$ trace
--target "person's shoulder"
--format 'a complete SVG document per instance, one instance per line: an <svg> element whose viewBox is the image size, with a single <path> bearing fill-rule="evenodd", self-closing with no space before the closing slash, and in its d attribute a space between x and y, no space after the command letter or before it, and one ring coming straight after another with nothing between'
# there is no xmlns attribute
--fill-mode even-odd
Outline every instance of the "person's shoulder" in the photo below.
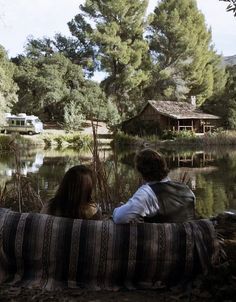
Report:
<svg viewBox="0 0 236 302"><path fill-rule="evenodd" d="M148 193L152 191L150 186L147 182L146 184L141 185L136 192L138 194L145 193L143 194Z"/></svg>

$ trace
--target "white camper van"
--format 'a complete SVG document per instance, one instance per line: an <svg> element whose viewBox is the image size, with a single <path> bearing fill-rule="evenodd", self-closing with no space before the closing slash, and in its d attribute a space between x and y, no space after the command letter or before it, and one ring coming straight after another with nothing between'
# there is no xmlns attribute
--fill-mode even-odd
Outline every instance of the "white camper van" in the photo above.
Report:
<svg viewBox="0 0 236 302"><path fill-rule="evenodd" d="M9 133L14 132L22 133L26 133L30 135L35 134L41 133L43 130L43 125L42 123L37 116L31 115L26 115L25 113L21 113L17 115L6 114L6 121L5 125L1 127L1 132Z"/></svg>

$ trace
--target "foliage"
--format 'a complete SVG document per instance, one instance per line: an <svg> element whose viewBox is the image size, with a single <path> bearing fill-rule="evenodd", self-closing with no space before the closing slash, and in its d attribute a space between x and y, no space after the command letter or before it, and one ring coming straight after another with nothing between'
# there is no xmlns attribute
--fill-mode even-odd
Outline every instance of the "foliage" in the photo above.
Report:
<svg viewBox="0 0 236 302"><path fill-rule="evenodd" d="M117 127L121 120L117 107L113 104L109 98L106 107L106 119L108 128L112 130L112 131L116 131Z"/></svg>
<svg viewBox="0 0 236 302"><path fill-rule="evenodd" d="M145 140L142 138L136 135L137 136L134 136L126 134L123 132L118 131L115 136L114 139L114 143L117 147L126 146L131 146L129 145L136 146L140 146L144 144Z"/></svg>
<svg viewBox="0 0 236 302"><path fill-rule="evenodd" d="M236 66L231 66L233 67L228 67L228 78L224 92L222 96L221 102L223 103L221 107L223 111L220 111L225 113L224 118L225 122L225 126L230 129L236 129Z"/></svg>
<svg viewBox="0 0 236 302"><path fill-rule="evenodd" d="M14 112L25 112L27 107L27 113L38 115L44 120L54 120L64 124L67 130L78 130L84 119L103 120L107 120L111 124L119 120L119 115L111 102L106 97L97 83L85 78L81 67L73 63L62 54L57 53L49 56L39 56L39 58L28 58L22 57L18 62L18 69L15 75L15 79L19 87L19 101L14 108Z"/></svg>
<svg viewBox="0 0 236 302"><path fill-rule="evenodd" d="M74 111L73 116L74 129L78 129L79 125L75 125L76 118L75 114L79 114L77 121L82 120L82 116L89 118L105 118L104 111L107 105L107 101L97 83L85 79L81 67L74 64L62 54L54 54L48 57L41 57L37 59L22 58L19 64L15 79L20 88L19 93L19 102L14 108L14 112L23 112L27 107L27 113L39 115L42 119L55 120L59 122L65 122L67 125L72 122L70 114Z"/></svg>
<svg viewBox="0 0 236 302"><path fill-rule="evenodd" d="M65 105L64 112L64 128L68 131L81 129L81 126L84 121L84 117L82 113L81 112L81 106L80 104L76 104L75 101L72 101Z"/></svg>
<svg viewBox="0 0 236 302"><path fill-rule="evenodd" d="M146 94L150 98L156 99L158 97L170 99L177 99L181 100L190 98L193 95L197 97L197 104L200 105L207 98L213 94L214 84L217 80L217 76L224 76L224 71L219 64L218 57L212 48L211 41L211 31L207 30L203 14L199 11L195 0L182 0L178 1L172 0L160 0L157 5L152 16L152 20L150 24L148 37L150 44L151 57L152 61L151 70L152 76Z"/></svg>
<svg viewBox="0 0 236 302"><path fill-rule="evenodd" d="M185 141L189 139L190 140L191 140L197 137L196 136L195 132L191 131L182 131L176 132L178 131L164 130L161 136L162 141L163 140L180 140L184 139Z"/></svg>
<svg viewBox="0 0 236 302"><path fill-rule="evenodd" d="M27 43L25 47L26 57L34 59L38 59L41 57L48 57L54 54L58 53L62 54L67 58L73 63L78 65L82 67L85 72L88 76L92 76L94 71L95 66L93 43L88 41L85 36L85 31L90 29L85 25L87 24L81 24L77 32L73 32L75 37L68 37L64 36L60 33L55 35L54 38L44 37L40 39L34 39L33 37L29 37ZM71 23L69 26L71 30L75 27Z"/></svg>
<svg viewBox="0 0 236 302"><path fill-rule="evenodd" d="M211 113L216 114L222 117L222 125L228 129L236 129L236 66L228 66L226 70L227 70L227 81L224 89L221 90L215 98L209 98L204 105L204 109Z"/></svg>
<svg viewBox="0 0 236 302"><path fill-rule="evenodd" d="M13 80L13 76L15 69L14 64L10 62L7 56L7 54L3 47L0 44L0 122L3 122L4 118L3 113L9 112L10 111L12 106L17 102L17 86L14 82Z"/></svg>
<svg viewBox="0 0 236 302"><path fill-rule="evenodd" d="M235 17L236 17L236 0L219 0L222 1L227 2L229 3L226 9L228 10L226 11L231 11L233 12Z"/></svg>
<svg viewBox="0 0 236 302"><path fill-rule="evenodd" d="M145 26L145 12L148 4L146 0L115 0L109 1L91 0L87 0L84 5L80 6L81 11L69 24L71 33L79 39L81 39L81 23L85 29L82 37L88 40L90 44L94 43L94 51L96 51L96 60L99 68L107 74L106 79L102 82L102 86L108 96L112 98L116 105L120 114L124 116L126 112L133 110L135 106L132 94L138 86L147 80L147 75L141 68L141 64L144 56L148 49L147 43L143 38L143 34ZM86 22L87 18L94 26L93 30Z"/></svg>
<svg viewBox="0 0 236 302"><path fill-rule="evenodd" d="M85 81L82 70L79 66L71 63L69 59L60 54L55 54L49 57L41 57L37 60L35 59L23 58L19 63L18 70L15 76L15 80L19 87L19 103L13 108L17 112L25 112L25 108L27 108L27 113L41 115L45 115L50 119L55 119L62 122L64 111L64 105L71 100L79 101L81 93L82 87L84 85Z"/></svg>
<svg viewBox="0 0 236 302"><path fill-rule="evenodd" d="M87 135L78 134L77 132L73 133L72 131L72 133L57 135L44 135L43 138L44 143L46 147L50 147L55 146L58 148L67 147L77 148L78 149L85 148L89 147L92 143L92 139L91 136Z"/></svg>

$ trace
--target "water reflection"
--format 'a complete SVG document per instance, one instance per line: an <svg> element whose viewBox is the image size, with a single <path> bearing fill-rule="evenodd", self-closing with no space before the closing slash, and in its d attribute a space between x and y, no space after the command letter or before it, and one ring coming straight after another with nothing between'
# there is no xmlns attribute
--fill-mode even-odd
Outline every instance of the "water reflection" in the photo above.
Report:
<svg viewBox="0 0 236 302"><path fill-rule="evenodd" d="M28 173L35 173L39 171L39 169L43 164L44 154L40 152L38 152L32 157L26 157L28 158L21 157L20 165L19 169L19 173L27 177ZM11 178L17 171L17 169L15 163L10 160L7 164L1 166L0 174L3 178L5 176Z"/></svg>
<svg viewBox="0 0 236 302"><path fill-rule="evenodd" d="M183 180L188 183L197 196L197 210L200 215L204 217L209 217L225 210L236 209L236 150L228 150L224 149L216 150L183 150L179 151L162 149L161 151L165 156L171 171L170 175L172 179ZM17 162L14 154L4 153L0 153L0 186L2 187L11 180L15 173L20 171L21 175L29 177L31 183L35 190L41 197L44 202L52 196L66 171L71 167L80 163L91 164L92 160L90 151L79 152L74 150L67 149L65 150L36 150L29 152L21 152L20 157L20 167ZM112 210L120 201L125 201L135 192L141 181L133 166L134 153L127 150L120 152L114 152L110 150L103 150L100 155L105 164L108 183L112 202L104 200L102 200L101 204L104 210L108 212ZM40 206L31 206L28 203L22 206L24 211L31 210L37 211ZM10 206L17 210L18 204Z"/></svg>

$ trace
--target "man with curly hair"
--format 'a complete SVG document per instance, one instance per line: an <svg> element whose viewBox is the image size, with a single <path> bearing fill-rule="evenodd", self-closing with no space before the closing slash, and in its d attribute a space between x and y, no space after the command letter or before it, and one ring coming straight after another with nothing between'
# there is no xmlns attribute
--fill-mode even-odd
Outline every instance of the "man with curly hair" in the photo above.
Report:
<svg viewBox="0 0 236 302"><path fill-rule="evenodd" d="M154 150L150 149L144 149L137 153L135 157L135 166L137 170L141 175L145 183L145 184L140 187L128 201L128 202L114 209L113 216L113 221L118 224L134 222L182 222L192 220L194 219L194 214L195 196L188 186L182 183L171 180L168 176L169 170L164 157Z"/></svg>

